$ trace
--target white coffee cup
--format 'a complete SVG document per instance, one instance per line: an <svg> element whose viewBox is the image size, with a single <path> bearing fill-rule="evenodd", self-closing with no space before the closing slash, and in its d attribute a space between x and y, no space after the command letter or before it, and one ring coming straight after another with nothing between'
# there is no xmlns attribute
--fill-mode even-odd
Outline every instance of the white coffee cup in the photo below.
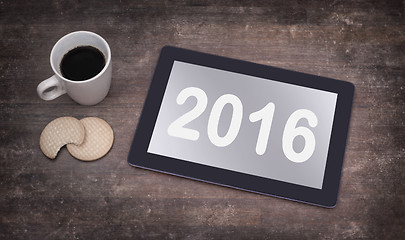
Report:
<svg viewBox="0 0 405 240"><path fill-rule="evenodd" d="M51 77L41 82L37 88L37 92L40 97L45 100L52 100L66 93L76 102L83 105L94 105L102 101L107 95L109 91L111 83L112 68L111 63L111 51L107 42L100 36L94 33L86 31L79 31L70 33L61 38L54 46L50 55L50 64L55 74ZM105 66L97 75L87 80L77 81L70 80L62 76L60 68L60 64L64 55L73 49L80 46L91 46L96 48L102 52L105 58Z"/></svg>

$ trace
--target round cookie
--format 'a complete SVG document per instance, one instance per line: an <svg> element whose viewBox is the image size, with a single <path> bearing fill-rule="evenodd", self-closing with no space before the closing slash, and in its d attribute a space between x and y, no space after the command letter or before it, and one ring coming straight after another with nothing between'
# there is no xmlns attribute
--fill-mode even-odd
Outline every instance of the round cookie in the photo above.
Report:
<svg viewBox="0 0 405 240"><path fill-rule="evenodd" d="M108 123L102 119L95 117L88 117L80 120L80 122L84 125L85 131L85 138L82 144L78 146L73 144L68 144L67 148L70 154L74 157L80 160L87 161L91 161L96 160L104 156L111 149L113 142L114 138L114 134L112 129Z"/></svg>
<svg viewBox="0 0 405 240"><path fill-rule="evenodd" d="M43 153L49 158L54 159L61 148L66 144L79 145L84 141L85 135L85 130L83 125L78 119L71 117L61 117L55 119L47 124L43 130L40 137L40 147Z"/></svg>

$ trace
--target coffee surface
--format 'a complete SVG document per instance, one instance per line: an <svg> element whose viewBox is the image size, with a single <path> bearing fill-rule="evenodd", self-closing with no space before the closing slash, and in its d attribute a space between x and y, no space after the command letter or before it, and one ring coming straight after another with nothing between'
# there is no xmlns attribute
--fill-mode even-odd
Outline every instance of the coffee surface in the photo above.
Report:
<svg viewBox="0 0 405 240"><path fill-rule="evenodd" d="M96 48L91 46L80 46L71 50L64 55L61 62L60 67L61 72L62 76L70 80L77 81L83 81L91 78L97 75L104 68L105 64L105 58L102 52Z"/></svg>

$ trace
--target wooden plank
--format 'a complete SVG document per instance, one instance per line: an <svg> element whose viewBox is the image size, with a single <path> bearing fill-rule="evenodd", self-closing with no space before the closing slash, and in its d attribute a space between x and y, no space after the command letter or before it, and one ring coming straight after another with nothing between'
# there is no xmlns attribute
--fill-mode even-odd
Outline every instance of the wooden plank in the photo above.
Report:
<svg viewBox="0 0 405 240"><path fill-rule="evenodd" d="M72 238L149 239L399 239L405 235L405 119L405 21L404 2L400 0L388 1L296 1L292 0L224 1L177 0L173 1L31 1L0 1L0 164L0 239L67 239ZM326 209L286 200L241 191L131 167L127 164L126 159L139 119L160 50L166 44L352 82L356 89L338 203L335 209ZM66 95L47 103L36 95L36 86L52 74L49 57L52 46L63 35L76 30L96 31L110 43L113 59L113 82L107 98L96 106L79 106ZM49 160L41 152L38 145L40 133L48 122L60 116L73 116L79 118L96 115L110 123L115 133L115 143L106 157L91 163L81 162L71 157L64 148L55 160Z"/></svg>

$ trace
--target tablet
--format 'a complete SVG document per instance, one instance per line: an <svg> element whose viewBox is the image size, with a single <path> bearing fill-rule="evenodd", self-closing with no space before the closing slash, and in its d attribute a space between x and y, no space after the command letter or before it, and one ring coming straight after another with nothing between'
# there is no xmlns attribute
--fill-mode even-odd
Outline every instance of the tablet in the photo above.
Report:
<svg viewBox="0 0 405 240"><path fill-rule="evenodd" d="M351 83L244 61L172 47L164 47L161 52L127 160L130 165L220 185L332 208L336 205L354 92L354 87Z"/></svg>

